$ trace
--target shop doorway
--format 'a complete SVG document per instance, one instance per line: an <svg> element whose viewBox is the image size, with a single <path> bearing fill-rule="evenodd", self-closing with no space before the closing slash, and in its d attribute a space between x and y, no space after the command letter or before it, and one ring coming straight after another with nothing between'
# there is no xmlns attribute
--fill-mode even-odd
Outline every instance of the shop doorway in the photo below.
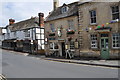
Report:
<svg viewBox="0 0 120 80"><path fill-rule="evenodd" d="M64 58L66 54L65 51L65 43L63 42L61 43L62 51L62 55Z"/></svg>
<svg viewBox="0 0 120 80"><path fill-rule="evenodd" d="M101 46L100 44L101 48L101 58L104 59L109 59L109 41L108 34L101 34L101 42L100 40Z"/></svg>

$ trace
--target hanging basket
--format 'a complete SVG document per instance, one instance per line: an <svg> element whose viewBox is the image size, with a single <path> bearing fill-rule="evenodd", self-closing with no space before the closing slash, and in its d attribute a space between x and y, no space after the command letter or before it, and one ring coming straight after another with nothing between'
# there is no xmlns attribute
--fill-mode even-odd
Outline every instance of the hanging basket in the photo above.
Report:
<svg viewBox="0 0 120 80"><path fill-rule="evenodd" d="M55 33L50 33L49 36L55 36Z"/></svg>
<svg viewBox="0 0 120 80"><path fill-rule="evenodd" d="M67 31L67 34L74 34L76 32L73 30L69 31Z"/></svg>

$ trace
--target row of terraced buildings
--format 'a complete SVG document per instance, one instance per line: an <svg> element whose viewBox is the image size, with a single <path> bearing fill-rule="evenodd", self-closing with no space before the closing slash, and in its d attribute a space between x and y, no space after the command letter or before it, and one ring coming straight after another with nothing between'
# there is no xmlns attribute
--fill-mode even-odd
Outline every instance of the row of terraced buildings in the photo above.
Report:
<svg viewBox="0 0 120 80"><path fill-rule="evenodd" d="M120 51L120 1L116 2L95 2L94 0L90 1L82 2L81 1L75 2L69 4L65 4L65 3L61 6L59 6L59 1L57 0L53 0L53 9L45 19L43 24L43 21L43 14L39 14L39 16L42 16L41 18L33 18L23 21L9 25L5 28L9 28L13 33L11 34L15 35L18 33L15 31L24 32L22 33L27 35L24 38L20 39L17 36L3 41L3 48L13 46L12 48L26 51L34 53L34 52L41 53L45 53L46 56L53 56L53 53L55 57L62 57L66 58L68 56L72 55L74 59L76 57L82 58L101 59L119 59ZM67 52L73 53L71 55L67 54ZM39 24L41 20L42 18L42 25ZM6 35L11 35L9 34L3 34ZM9 20L13 22L15 21L11 20ZM6 45L9 43L11 45Z"/></svg>

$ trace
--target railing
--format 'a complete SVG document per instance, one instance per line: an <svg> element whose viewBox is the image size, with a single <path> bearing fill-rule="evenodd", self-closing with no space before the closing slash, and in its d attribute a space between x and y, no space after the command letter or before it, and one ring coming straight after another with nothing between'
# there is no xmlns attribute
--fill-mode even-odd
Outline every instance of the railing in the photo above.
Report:
<svg viewBox="0 0 120 80"><path fill-rule="evenodd" d="M59 57L59 50L54 50L51 52L51 56L54 57Z"/></svg>

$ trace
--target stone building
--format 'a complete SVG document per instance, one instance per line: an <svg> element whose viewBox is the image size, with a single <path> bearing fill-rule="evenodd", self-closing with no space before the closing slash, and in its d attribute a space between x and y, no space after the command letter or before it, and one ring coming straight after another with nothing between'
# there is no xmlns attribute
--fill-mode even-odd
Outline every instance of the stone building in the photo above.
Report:
<svg viewBox="0 0 120 80"><path fill-rule="evenodd" d="M50 55L48 56L55 54L55 56L65 57L66 55L66 50L70 49L74 54L74 56L77 56L79 52L78 45L78 6L77 8L78 2L71 3L69 4L65 4L65 3L61 6L58 5L59 1L58 0L54 0L53 9L54 7L53 12L52 10L46 19L45 22L45 32L46 36L45 34L46 40L45 45L46 55ZM76 41L76 46L74 45L75 43Z"/></svg>
<svg viewBox="0 0 120 80"><path fill-rule="evenodd" d="M10 49L24 52L35 53L40 53L42 54L46 53L44 51L44 39L45 41L44 34L44 15L43 13L39 13L39 17L32 17L29 19L25 20L15 23L15 20L13 19L9 19L9 25L8 25L4 28L6 28L6 33L4 35L4 42L3 40L2 44L3 42L2 47L6 49Z"/></svg>
<svg viewBox="0 0 120 80"><path fill-rule="evenodd" d="M120 2L94 2L90 1L92 2L85 2L79 3L78 10L79 8L79 36L80 52L80 56L83 57L91 57L97 59L97 58L104 59L118 59L120 54Z"/></svg>

